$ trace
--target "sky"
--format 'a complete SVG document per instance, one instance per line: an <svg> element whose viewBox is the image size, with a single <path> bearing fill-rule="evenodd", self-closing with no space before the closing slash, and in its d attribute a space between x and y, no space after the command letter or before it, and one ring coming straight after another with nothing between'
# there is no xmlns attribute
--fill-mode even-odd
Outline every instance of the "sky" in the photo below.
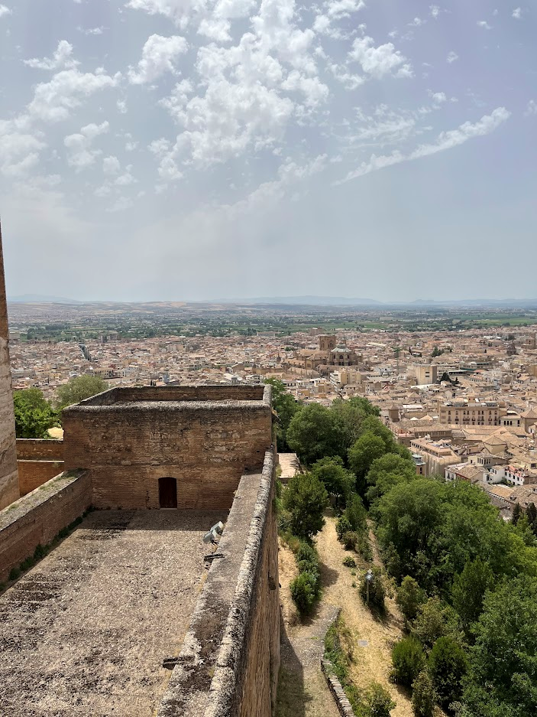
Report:
<svg viewBox="0 0 537 717"><path fill-rule="evenodd" d="M302 4L289 0L0 0L0 202L8 295L45 294L84 300L199 300L310 295L360 297L390 302L420 299L537 298L537 8L534 0L437 0L325 0Z"/></svg>

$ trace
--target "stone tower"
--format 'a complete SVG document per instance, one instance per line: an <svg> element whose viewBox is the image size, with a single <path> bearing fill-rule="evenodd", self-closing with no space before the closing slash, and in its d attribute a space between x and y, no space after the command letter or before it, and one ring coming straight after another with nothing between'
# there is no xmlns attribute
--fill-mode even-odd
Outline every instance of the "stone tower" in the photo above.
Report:
<svg viewBox="0 0 537 717"><path fill-rule="evenodd" d="M0 229L0 510L20 497L18 480L16 450L15 427L8 342L9 335L2 245L1 226Z"/></svg>

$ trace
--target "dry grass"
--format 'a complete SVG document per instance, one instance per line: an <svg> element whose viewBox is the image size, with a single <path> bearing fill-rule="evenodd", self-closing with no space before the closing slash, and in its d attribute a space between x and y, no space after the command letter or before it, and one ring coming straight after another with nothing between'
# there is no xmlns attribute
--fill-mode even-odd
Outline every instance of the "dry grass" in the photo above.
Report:
<svg viewBox="0 0 537 717"><path fill-rule="evenodd" d="M343 558L348 554L337 540L335 528L335 519L327 517L326 526L317 538L317 547L321 562L331 570L332 578L331 584L324 589L322 600L342 608L342 617L353 638L353 663L350 668L350 677L359 688L367 688L372 681L378 682L388 690L397 704L396 708L392 711L392 717L413 717L410 694L388 681L391 667L391 651L393 644L402 636L403 620L393 598L386 598L386 613L382 620L375 618L362 601L356 588L351 587L353 582L358 583L360 574L369 566L358 556L354 556L357 564L356 575L352 575L352 571L342 565ZM358 646L358 640L366 640L368 644L364 647ZM375 563L380 564L377 552L374 545Z"/></svg>

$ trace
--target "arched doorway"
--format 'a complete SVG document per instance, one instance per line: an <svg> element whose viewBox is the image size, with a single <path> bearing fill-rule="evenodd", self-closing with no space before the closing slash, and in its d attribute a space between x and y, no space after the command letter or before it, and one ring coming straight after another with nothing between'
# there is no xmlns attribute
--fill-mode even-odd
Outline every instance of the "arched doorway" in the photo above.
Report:
<svg viewBox="0 0 537 717"><path fill-rule="evenodd" d="M177 508L177 482L175 478L171 477L163 477L159 479L159 504L160 508Z"/></svg>

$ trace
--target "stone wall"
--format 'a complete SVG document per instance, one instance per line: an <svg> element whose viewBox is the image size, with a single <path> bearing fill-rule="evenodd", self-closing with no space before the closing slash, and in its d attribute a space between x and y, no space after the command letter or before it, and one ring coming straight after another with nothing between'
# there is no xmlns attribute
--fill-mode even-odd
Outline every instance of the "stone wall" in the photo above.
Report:
<svg viewBox="0 0 537 717"><path fill-rule="evenodd" d="M147 389L115 389L63 411L65 470L85 469L91 472L94 507L99 508L159 508L159 478L170 477L177 479L178 507L186 509L230 509L242 473L262 467L265 452L272 442L272 415L269 388L220 387L179 387ZM210 397L201 401L200 393ZM183 400L188 393L192 399Z"/></svg>
<svg viewBox="0 0 537 717"><path fill-rule="evenodd" d="M17 438L16 442L17 460L24 460L63 461L63 441L51 439L23 439Z"/></svg>
<svg viewBox="0 0 537 717"><path fill-rule="evenodd" d="M89 475L85 473L59 475L36 490L15 502L0 512L0 583L8 578L11 569L18 566L23 560L32 555L38 544L45 545L51 542L61 529L70 524L91 505L91 488Z"/></svg>
<svg viewBox="0 0 537 717"><path fill-rule="evenodd" d="M15 440L15 426L8 343L9 334L3 262L2 241L0 227L0 510L19 497Z"/></svg>
<svg viewBox="0 0 537 717"><path fill-rule="evenodd" d="M179 657L158 712L158 717L270 717L275 706L279 659L280 625L276 522L273 510L274 484L274 455L267 451L262 473L247 474L242 477L222 536L195 611Z"/></svg>
<svg viewBox="0 0 537 717"><path fill-rule="evenodd" d="M16 439L18 471L18 482L20 495L24 496L52 478L63 472L64 467L63 456L63 441L59 440L35 439Z"/></svg>

